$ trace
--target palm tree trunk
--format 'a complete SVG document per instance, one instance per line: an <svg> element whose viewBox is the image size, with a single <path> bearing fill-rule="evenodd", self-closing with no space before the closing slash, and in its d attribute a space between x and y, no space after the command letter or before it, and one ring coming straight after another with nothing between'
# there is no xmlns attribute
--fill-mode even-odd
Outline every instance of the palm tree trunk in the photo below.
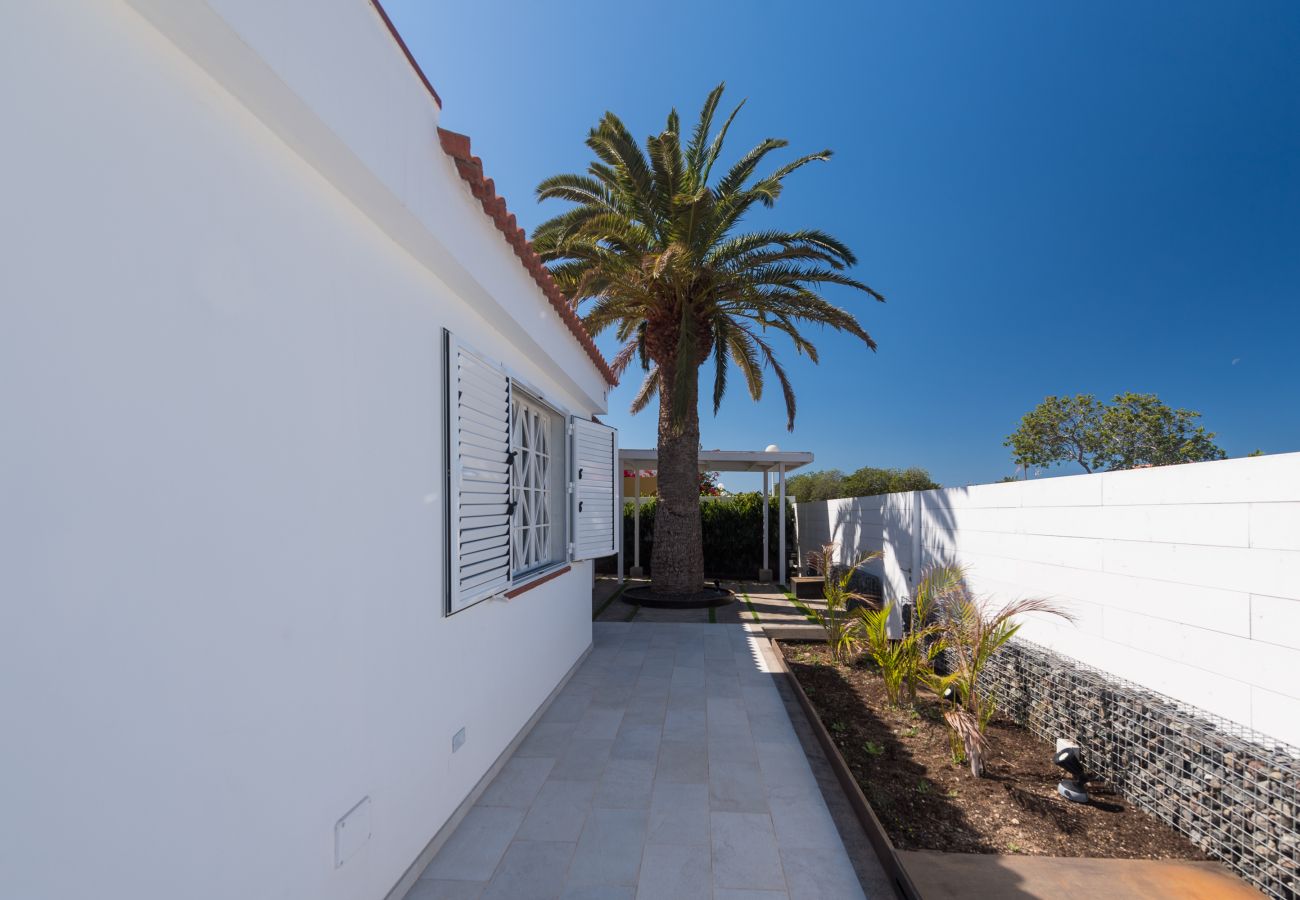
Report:
<svg viewBox="0 0 1300 900"><path fill-rule="evenodd" d="M692 370L688 404L681 422L674 425L671 407L673 388L671 373L674 367L661 365L660 410L658 428L658 495L652 551L652 589L657 592L674 593L692 593L704 587L704 578L698 468L699 450L698 381L697 370Z"/></svg>

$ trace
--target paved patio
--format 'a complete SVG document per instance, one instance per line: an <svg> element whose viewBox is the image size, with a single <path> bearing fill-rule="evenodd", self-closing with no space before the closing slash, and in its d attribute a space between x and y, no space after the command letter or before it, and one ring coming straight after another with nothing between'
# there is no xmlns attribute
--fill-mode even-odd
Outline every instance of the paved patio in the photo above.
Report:
<svg viewBox="0 0 1300 900"><path fill-rule="evenodd" d="M737 900L864 897L862 888L773 678L752 624L596 623L593 651L424 872L406 900L445 898L650 898Z"/></svg>

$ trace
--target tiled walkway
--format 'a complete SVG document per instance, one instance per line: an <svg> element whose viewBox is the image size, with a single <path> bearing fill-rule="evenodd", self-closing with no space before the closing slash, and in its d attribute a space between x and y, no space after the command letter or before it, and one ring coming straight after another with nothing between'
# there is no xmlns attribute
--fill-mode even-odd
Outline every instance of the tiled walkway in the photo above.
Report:
<svg viewBox="0 0 1300 900"><path fill-rule="evenodd" d="M426 869L406 900L442 898L602 898L751 900L789 898L861 899L863 893L758 645L744 625L598 623L591 654Z"/></svg>

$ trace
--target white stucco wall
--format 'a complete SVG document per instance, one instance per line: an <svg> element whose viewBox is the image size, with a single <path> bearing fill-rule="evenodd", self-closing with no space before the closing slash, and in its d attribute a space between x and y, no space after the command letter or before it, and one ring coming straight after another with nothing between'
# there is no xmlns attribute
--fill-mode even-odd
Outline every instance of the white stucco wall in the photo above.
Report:
<svg viewBox="0 0 1300 900"><path fill-rule="evenodd" d="M436 144L437 110L365 0L228 3L169 0L170 25L114 0L10 5L0 28L0 106L6 117L0 197L0 411L0 700L5 736L0 743L0 898L382 898L590 642L590 564L510 601L492 601L444 618L441 328L509 364L552 400L583 416L602 411L605 386ZM334 868L334 822L368 795L373 837L344 867ZM214 19L239 40L186 50L185 25ZM469 740L454 756L450 738L464 725Z"/></svg>
<svg viewBox="0 0 1300 900"><path fill-rule="evenodd" d="M1078 619L1073 625L1046 617L1027 620L1021 636L1298 746L1300 741L1300 552L1300 453L806 504L798 510L801 551L832 537L842 543L842 553L858 549L886 551L872 570L882 575L889 596L907 596L913 557L919 551L918 573L939 561L956 560L969 566L971 589L994 597L1045 596L1061 599Z"/></svg>

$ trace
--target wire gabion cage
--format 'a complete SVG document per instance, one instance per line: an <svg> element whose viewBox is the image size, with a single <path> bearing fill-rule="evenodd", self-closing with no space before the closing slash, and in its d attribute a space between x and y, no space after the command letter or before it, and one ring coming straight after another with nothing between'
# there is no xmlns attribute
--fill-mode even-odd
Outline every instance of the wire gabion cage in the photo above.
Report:
<svg viewBox="0 0 1300 900"><path fill-rule="evenodd" d="M1047 742L1064 737L1075 739L1083 750L1088 765L1132 803L1175 829L1209 854L1225 863L1266 895L1277 900L1300 900L1296 882L1300 866L1300 749L1218 716L1119 678L1035 644L1017 639L1005 646L988 663L982 681L1004 715L1024 725Z"/></svg>

